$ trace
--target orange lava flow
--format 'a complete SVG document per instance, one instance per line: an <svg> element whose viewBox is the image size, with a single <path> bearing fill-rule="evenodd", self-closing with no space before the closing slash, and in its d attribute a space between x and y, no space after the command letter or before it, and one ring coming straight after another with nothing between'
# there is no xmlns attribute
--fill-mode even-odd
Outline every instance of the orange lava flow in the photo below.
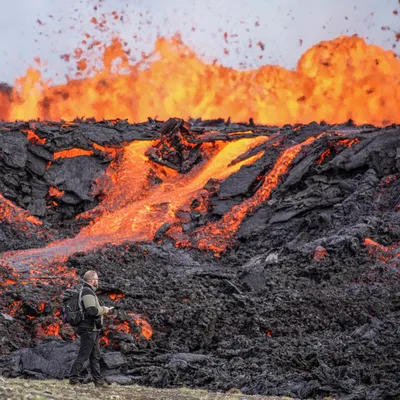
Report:
<svg viewBox="0 0 400 400"><path fill-rule="evenodd" d="M313 258L316 261L320 261L324 259L328 254L327 250L321 247L317 247L317 248L314 253Z"/></svg>
<svg viewBox="0 0 400 400"><path fill-rule="evenodd" d="M89 156L93 155L93 151L89 150L79 149L69 149L71 150L66 150L54 153L54 159L63 158L70 158L80 156L85 156L83 155Z"/></svg>
<svg viewBox="0 0 400 400"><path fill-rule="evenodd" d="M133 315L134 320L137 325L141 328L141 335L147 339L148 340L150 340L153 334L153 331L149 323L138 315L129 313L131 314L129 315Z"/></svg>
<svg viewBox="0 0 400 400"><path fill-rule="evenodd" d="M175 171L164 167L161 172L164 181L157 186L149 187L148 178L151 169L160 168L155 164L150 162L144 154L147 149L153 143L145 142L136 142L125 148L124 156L121 162L109 169L109 188L101 205L96 209L102 211L101 217L97 217L88 227L82 229L77 238L78 240L103 238L117 244L124 240L152 240L157 230L165 223L173 223L176 219L175 214L177 210L193 197L211 178L218 179L223 179L235 172L242 166L255 161L263 153L231 166L228 166L230 162L249 149L267 141L267 137L259 137L250 139L242 139L226 144L216 144L211 157L202 164L197 166L187 174L179 174Z"/></svg>
<svg viewBox="0 0 400 400"><path fill-rule="evenodd" d="M102 151L110 155L111 156L115 157L115 156L118 151L118 149L113 148L109 147L105 147L97 144L98 143L93 143L93 147L98 150Z"/></svg>
<svg viewBox="0 0 400 400"><path fill-rule="evenodd" d="M193 232L194 241L200 249L213 251L217 255L226 250L233 236L239 228L245 216L255 211L255 209L269 198L270 194L278 183L280 177L286 173L292 160L296 157L303 147L309 145L316 139L323 135L323 133L315 137L311 137L303 142L285 150L276 162L273 168L266 177L262 185L252 197L235 206L229 211L219 220L198 229ZM177 244L185 247L194 245L190 240L178 240Z"/></svg>
<svg viewBox="0 0 400 400"><path fill-rule="evenodd" d="M324 151L316 162L318 163L316 164L322 164L326 159L326 158L332 154L332 148L340 146L350 147L355 144L359 142L359 138L355 138L353 139L343 139L335 142L329 143L329 148ZM335 136L336 135L340 136L341 132L335 132Z"/></svg>
<svg viewBox="0 0 400 400"><path fill-rule="evenodd" d="M126 321L123 322L117 325L113 325L113 329L123 332L130 333L130 327L128 322Z"/></svg>
<svg viewBox="0 0 400 400"><path fill-rule="evenodd" d="M398 251L399 247L400 247L400 243L396 243L390 246L385 246L380 244L369 238L364 238L364 244L368 249L368 251L371 256L376 256L383 264L387 264L389 260L395 257L399 257L400 255Z"/></svg>
<svg viewBox="0 0 400 400"><path fill-rule="evenodd" d="M0 193L0 221L4 221L15 224L22 230L26 230L33 225L37 227L43 224L39 219L33 216L27 211L20 208L10 201L6 199Z"/></svg>
<svg viewBox="0 0 400 400"><path fill-rule="evenodd" d="M108 330L105 331L103 336L101 337L101 341L103 345L107 347L110 343L110 338L109 340L108 334L113 331L117 331L124 332L129 334L131 333L131 329L130 325L128 321L122 321L124 322L115 323L110 326ZM148 340L150 340L153 334L152 328L149 323L137 314L133 313L127 313L132 317L136 324L140 327L141 331L140 336L142 336ZM140 335L135 335L136 339L138 339Z"/></svg>
<svg viewBox="0 0 400 400"><path fill-rule="evenodd" d="M355 144L359 142L359 139L357 138L353 138L355 139L345 139L338 141L336 145L342 145L348 147L350 147Z"/></svg>
<svg viewBox="0 0 400 400"><path fill-rule="evenodd" d="M55 322L53 322L47 325L43 324L39 324L37 328L37 336L42 337L52 336L56 337L61 338L60 331L60 327L59 323Z"/></svg>
<svg viewBox="0 0 400 400"><path fill-rule="evenodd" d="M322 164L325 160L331 153L331 149L326 149L321 155L319 159L317 160L317 164Z"/></svg>
<svg viewBox="0 0 400 400"><path fill-rule="evenodd" d="M369 238L365 238L367 239L364 239L364 245L365 245L369 247L374 247L378 248L383 251L386 252L390 250L390 249L382 245L381 245L373 240Z"/></svg>
<svg viewBox="0 0 400 400"><path fill-rule="evenodd" d="M42 139L35 133L30 129L22 130L22 131L27 134L27 137L29 141L35 144L44 144L46 143L46 139L44 138Z"/></svg>
<svg viewBox="0 0 400 400"><path fill-rule="evenodd" d="M282 125L288 123L306 123L323 120L329 123L344 122L351 118L358 124L370 123L376 125L400 123L400 61L393 52L365 42L362 38L345 36L329 41L324 41L307 50L300 59L295 70L288 70L278 66L265 65L255 70L242 71L217 65L205 63L177 37L170 39L161 38L156 41L153 56L142 58L137 64L131 65L120 40L116 37L105 50L102 59L103 66L96 69L94 75L70 80L66 83L52 86L44 80L37 69L30 67L24 76L16 81L12 93L0 95L0 118L11 120L45 119L50 120L70 120L82 116L100 119L128 118L132 122L144 121L148 117L157 115L158 119L166 120L170 117L233 118L237 121L246 121L251 117L257 123ZM79 75L86 69L90 56L81 54L78 63ZM114 66L119 60L119 67Z"/></svg>

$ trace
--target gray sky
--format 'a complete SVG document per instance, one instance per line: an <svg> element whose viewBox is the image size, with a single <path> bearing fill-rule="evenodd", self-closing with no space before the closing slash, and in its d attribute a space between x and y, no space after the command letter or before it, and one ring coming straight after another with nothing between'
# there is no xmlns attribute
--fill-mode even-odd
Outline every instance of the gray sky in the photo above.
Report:
<svg viewBox="0 0 400 400"><path fill-rule="evenodd" d="M207 62L217 59L220 64L237 68L254 68L266 64L277 64L293 69L302 53L320 41L334 38L342 34L363 36L368 42L390 49L396 44L395 31L400 31L400 0L0 0L2 11L0 15L0 53L2 57L0 80L11 84L16 77L23 75L29 65L34 65L34 58L39 56L42 61L48 61L43 75L55 82L63 81L66 74L73 76L76 69L75 63L67 63L60 58L61 54L70 53L79 46L85 32L92 34L96 32L96 39L110 40L112 33L118 33L129 45L133 58L140 59L141 52L150 52L158 35L167 36L180 32L184 42L196 51ZM120 14L124 9L124 21L117 20L108 32L95 31L90 20L93 16L99 18L101 13L110 13L115 10ZM400 41L394 51L400 53ZM399 15L393 12L398 9Z"/></svg>

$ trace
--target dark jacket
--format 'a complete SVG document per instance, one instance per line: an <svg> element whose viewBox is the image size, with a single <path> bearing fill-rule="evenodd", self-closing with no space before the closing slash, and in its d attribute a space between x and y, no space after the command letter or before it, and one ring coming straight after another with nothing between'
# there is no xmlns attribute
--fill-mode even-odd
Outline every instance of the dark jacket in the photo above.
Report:
<svg viewBox="0 0 400 400"><path fill-rule="evenodd" d="M91 285L85 282L83 286L81 298L83 310L84 310L84 319L79 323L78 328L80 330L99 331L103 325L103 316L105 313L104 307L100 306L98 299Z"/></svg>

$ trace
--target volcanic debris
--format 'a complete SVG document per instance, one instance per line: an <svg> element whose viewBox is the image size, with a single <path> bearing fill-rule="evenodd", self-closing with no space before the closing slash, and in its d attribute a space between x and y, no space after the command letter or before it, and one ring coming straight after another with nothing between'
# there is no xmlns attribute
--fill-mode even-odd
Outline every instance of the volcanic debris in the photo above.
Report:
<svg viewBox="0 0 400 400"><path fill-rule="evenodd" d="M0 249L1 290L0 301L0 374L12 377L22 376L41 379L66 377L77 348L72 328L60 325L59 294L89 267L97 268L102 281L101 302L116 305L116 312L108 319L102 338L103 351L102 368L109 379L122 384L135 383L160 387L191 386L222 390L237 388L246 393L285 395L301 398L321 398L332 395L345 399L394 399L400 397L399 339L398 326L400 304L399 255L400 229L399 205L400 147L400 127L355 126L351 122L341 125L316 124L275 127L228 123L222 120L207 121L171 119L165 123L154 121L132 125L124 121L75 121L71 123L38 122L0 123L0 188L1 194ZM82 228L82 222L75 217L101 203L102 195L93 193L92 186L118 158L126 145L137 140L154 141L147 155L151 162L184 174L207 161L207 154L214 144L261 136L269 139L232 162L257 157L223 180L209 182L202 192L205 208L197 198L185 209L178 211L176 221L158 232L155 242L127 242L71 255L59 269L20 270L7 262L13 254L5 251L42 247L56 240L74 236ZM237 231L224 230L232 235L222 251L214 252L200 247L204 227L230 220L240 221ZM237 210L251 210L246 215L238 215ZM296 149L295 157L288 159L291 149ZM161 177L152 184L160 185Z"/></svg>

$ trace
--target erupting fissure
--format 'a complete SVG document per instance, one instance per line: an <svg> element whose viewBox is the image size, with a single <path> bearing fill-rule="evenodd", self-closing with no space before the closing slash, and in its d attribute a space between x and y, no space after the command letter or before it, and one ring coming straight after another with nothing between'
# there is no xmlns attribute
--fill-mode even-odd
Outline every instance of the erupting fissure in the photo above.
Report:
<svg viewBox="0 0 400 400"><path fill-rule="evenodd" d="M267 124L306 123L323 120L329 123L343 122L352 119L358 124L386 125L392 123L400 123L400 61L393 52L368 44L360 37L340 37L334 40L322 42L306 51L299 61L296 70L292 71L278 66L265 65L255 70L240 71L218 65L205 64L177 36L171 39L159 38L156 43L153 56L140 60L137 64L131 65L120 39L116 38L104 51L102 68L91 67L92 75L53 86L43 80L40 71L32 67L15 84L12 93L0 93L0 118L7 120L45 119L50 120L72 120L78 116L92 117L99 119L129 118L130 122L142 122L152 115L164 120L172 116L212 119L233 117L237 121L244 121L251 118L258 123ZM82 61L91 62L80 49L78 60L78 75L82 76Z"/></svg>
<svg viewBox="0 0 400 400"><path fill-rule="evenodd" d="M33 121L22 130L31 148L51 148L52 141L80 127L70 121L79 116L98 119L109 119L107 126L118 131L119 117L138 123L152 116L166 120L172 116L212 119L233 117L238 121L250 120L249 128L254 122L271 125L306 123L317 120L335 123L351 119L358 124L386 125L400 122L400 62L393 53L372 45L357 37L342 37L316 45L302 56L295 71L289 71L277 66L264 66L252 71L242 71L204 63L176 37L169 40L162 38L157 40L153 56L132 66L118 38L104 50L103 66L95 74L54 86L44 82L38 69L29 68L25 76L17 80L11 94L0 92L0 118L7 120L27 119L63 120L59 128L42 132ZM211 251L218 256L233 244L234 237L244 220L266 202L299 153L327 133L319 133L291 146L282 143L286 138L279 128L259 135L253 129L231 132L226 141L208 138L221 133L211 129L201 138L177 134L180 146L198 150L201 146L201 156L181 170L167 159L161 158L175 152L175 136L169 142L136 140L129 144L122 138L118 149L101 145L91 140L80 148L80 144L61 146L46 159L46 170L67 158L103 156L102 161L111 162L107 170L98 175L92 185L90 196L96 196L100 203L95 208L79 214L76 219L91 221L75 237L52 242L44 248L2 253L0 265L10 272L0 285L5 292L15 284L49 285L40 275L51 276L65 286L77 282L76 271L67 269L66 262L70 254L94 250L108 243L118 245L126 241L153 241L160 229L179 246ZM200 224L190 232L185 230L178 214L190 209L200 213L207 213L208 199L207 182L219 183L244 167L254 163L270 150L281 145L285 148L270 168L259 173L256 188L240 203L233 206L217 221ZM52 235L42 221L0 195L0 219L31 235ZM31 313L26 316L34 325L37 338L49 336L61 337L59 315L37 320L37 316L45 313L44 303L29 305ZM132 334L131 323L140 327L141 335L147 339L152 337L152 328L143 316L129 312L126 320L115 319L101 340L107 346L110 342L110 331ZM339 134L320 155L315 165L321 165L334 153L358 143L358 139L339 138ZM56 207L68 193L61 179L48 187L47 196ZM19 300L9 302L5 309L11 316L17 316L24 304ZM388 250L367 240L367 246L380 249L381 259L385 262L389 259ZM77 62L81 77L89 61L80 57ZM109 299L124 302L124 293L109 293ZM5 126L0 129L10 135L11 129ZM300 127L291 132L298 134ZM317 257L326 257L323 252Z"/></svg>

